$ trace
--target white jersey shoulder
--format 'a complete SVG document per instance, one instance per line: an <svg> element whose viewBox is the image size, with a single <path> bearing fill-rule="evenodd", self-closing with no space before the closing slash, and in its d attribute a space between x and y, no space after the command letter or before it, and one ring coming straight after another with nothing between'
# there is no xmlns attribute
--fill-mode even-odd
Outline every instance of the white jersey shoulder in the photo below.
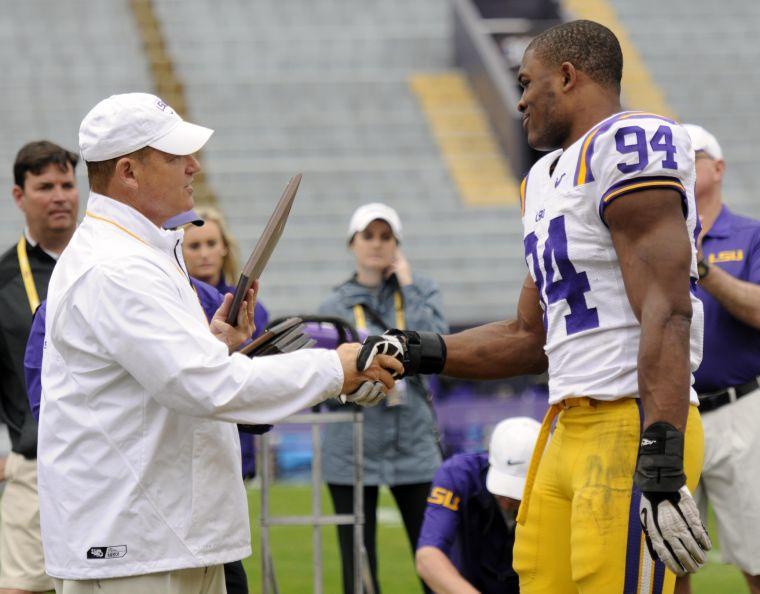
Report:
<svg viewBox="0 0 760 594"><path fill-rule="evenodd" d="M588 396L609 401L638 392L636 367L640 327L628 300L616 252L604 218L606 208L616 200L640 190L659 188L672 189L680 195L683 203L684 221L690 237L696 237L698 223L693 192L695 178L694 155L688 135L680 125L666 118L641 112L622 112L602 121L566 150L553 151L537 161L521 184L521 198L525 256L530 273L539 289L547 336L546 350L549 361L550 403L572 396ZM691 364L695 370L701 359L702 314L701 303L692 295L693 310ZM692 277L696 279L696 249L693 245Z"/></svg>
<svg viewBox="0 0 760 594"><path fill-rule="evenodd" d="M688 132L674 121L652 114L633 112L614 117L598 126L584 138L579 149L579 158L577 170L577 185L592 184L595 193L599 195L599 211L602 216L606 207L618 198L632 192L652 188L672 188L683 196L685 213L688 208L689 194L692 190L695 178L694 165L694 153Z"/></svg>

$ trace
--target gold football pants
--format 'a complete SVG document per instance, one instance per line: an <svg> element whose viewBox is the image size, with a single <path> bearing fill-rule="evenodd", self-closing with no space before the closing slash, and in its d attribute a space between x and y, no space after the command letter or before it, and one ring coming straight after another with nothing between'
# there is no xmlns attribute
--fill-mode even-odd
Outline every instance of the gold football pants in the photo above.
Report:
<svg viewBox="0 0 760 594"><path fill-rule="evenodd" d="M521 594L673 594L675 576L660 562L654 562L649 555L639 523L639 503L641 495L632 485L639 444L642 414L638 399L626 398L611 403L576 397L558 413L556 428L542 454L540 439L531 464L535 479L531 488L529 475L517 529L514 553L514 567L519 575ZM701 420L696 406L690 406L685 438L685 470L688 488L694 493L701 471L704 447ZM546 416L544 431L558 409L556 405Z"/></svg>

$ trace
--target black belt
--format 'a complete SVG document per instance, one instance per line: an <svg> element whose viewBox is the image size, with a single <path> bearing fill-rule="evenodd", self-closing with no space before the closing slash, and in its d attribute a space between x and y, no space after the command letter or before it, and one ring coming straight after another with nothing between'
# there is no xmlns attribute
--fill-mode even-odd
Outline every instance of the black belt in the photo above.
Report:
<svg viewBox="0 0 760 594"><path fill-rule="evenodd" d="M757 378L744 384L716 392L699 394L699 408L701 413L709 412L731 403L748 394L754 391L760 387L760 383Z"/></svg>

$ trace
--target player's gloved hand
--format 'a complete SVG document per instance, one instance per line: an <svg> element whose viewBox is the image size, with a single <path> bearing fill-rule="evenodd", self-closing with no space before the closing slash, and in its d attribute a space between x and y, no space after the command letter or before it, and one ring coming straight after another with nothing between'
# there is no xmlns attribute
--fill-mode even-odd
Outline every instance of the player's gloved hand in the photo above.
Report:
<svg viewBox="0 0 760 594"><path fill-rule="evenodd" d="M418 332L393 329L387 331L381 336L370 336L366 338L357 356L357 368L362 371L368 368L377 354L386 354L394 357L402 363L404 367L403 377L419 374L427 374L440 373L443 369L446 359L446 345L441 335L430 332Z"/></svg>
<svg viewBox="0 0 760 594"><path fill-rule="evenodd" d="M366 381L354 392L348 395L342 394L338 397L343 404L352 403L364 407L371 407L377 405L386 395L385 391L386 389L382 382L376 382Z"/></svg>
<svg viewBox="0 0 760 594"><path fill-rule="evenodd" d="M686 480L683 468L684 435L669 423L655 422L642 433L639 454L634 482L642 492L640 507L640 520L651 556L664 562L669 569L679 576L696 571L706 563L706 553L713 546L702 522L695 502L685 484Z"/></svg>
<svg viewBox="0 0 760 594"><path fill-rule="evenodd" d="M393 376L403 373L403 365L394 357L379 353L375 355L373 362L363 369L358 369L356 362L361 346L356 343L340 344L336 350L343 372L343 383L341 387L339 399L344 403L354 403L361 406L372 406L376 404L386 396L387 392L393 388L395 381Z"/></svg>
<svg viewBox="0 0 760 594"><path fill-rule="evenodd" d="M376 355L383 354L393 357L403 364L404 360L404 345L398 337L385 334L381 336L375 335L368 336L364 341L357 355L357 369L364 372L372 363ZM398 377L398 373L392 372L394 379Z"/></svg>
<svg viewBox="0 0 760 594"><path fill-rule="evenodd" d="M370 336L366 338L357 355L357 370L363 372L369 368L377 355L387 355L395 358L403 364L405 346L400 337L387 333L381 336ZM382 384L368 381L363 383L357 391L350 395L340 395L341 402L345 403L350 402L364 406L373 406L380 402L385 395L382 390ZM392 370L391 374L395 380L400 377L401 373Z"/></svg>

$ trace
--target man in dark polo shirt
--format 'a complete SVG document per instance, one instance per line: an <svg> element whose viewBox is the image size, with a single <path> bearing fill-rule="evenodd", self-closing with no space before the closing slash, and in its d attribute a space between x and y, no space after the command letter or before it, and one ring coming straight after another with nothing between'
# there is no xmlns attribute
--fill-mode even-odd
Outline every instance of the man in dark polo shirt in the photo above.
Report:
<svg viewBox="0 0 760 594"><path fill-rule="evenodd" d="M444 462L434 477L416 552L417 572L435 593L467 594L479 592L494 594L515 594L519 592L518 577L511 565L515 531L515 516L521 500L527 471L540 428L536 420L524 416L501 421L494 429L488 453L462 454L456 455Z"/></svg>
<svg viewBox="0 0 760 594"><path fill-rule="evenodd" d="M695 374L695 388L699 395L705 438L705 458L700 484L695 496L706 524L707 499L715 512L723 560L739 566L747 580L752 594L760 594L760 429L760 390L757 385L760 374L760 221L736 215L723 204L721 187L725 168L721 147L714 136L699 126L686 125L696 153L696 200L703 230L699 258L699 277L698 296L704 304L704 353L701 366ZM680 583L676 592L689 593L688 584Z"/></svg>
<svg viewBox="0 0 760 594"><path fill-rule="evenodd" d="M14 184L12 192L15 203L24 214L25 226L17 242L0 257L0 389L0 419L8 426L12 450L6 459L0 459L0 480L7 481L0 505L0 593L11 591L15 593L48 591L53 588L53 582L45 573L41 540L36 475L37 425L31 413L25 388L23 358L34 311L47 294L48 283L57 259L73 235L77 223L78 195L74 171L79 156L50 142L40 141L27 144L18 152L14 165Z"/></svg>

